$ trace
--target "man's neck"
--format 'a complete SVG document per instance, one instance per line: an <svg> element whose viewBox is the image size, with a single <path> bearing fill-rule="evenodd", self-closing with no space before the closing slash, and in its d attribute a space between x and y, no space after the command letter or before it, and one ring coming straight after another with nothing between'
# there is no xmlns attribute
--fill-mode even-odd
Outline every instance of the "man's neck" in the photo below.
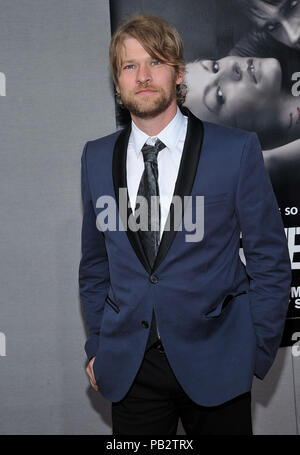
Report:
<svg viewBox="0 0 300 455"><path fill-rule="evenodd" d="M172 103L165 111L153 118L144 119L131 115L132 119L138 128L146 134L152 137L157 135L172 121L175 116L177 112L177 103Z"/></svg>

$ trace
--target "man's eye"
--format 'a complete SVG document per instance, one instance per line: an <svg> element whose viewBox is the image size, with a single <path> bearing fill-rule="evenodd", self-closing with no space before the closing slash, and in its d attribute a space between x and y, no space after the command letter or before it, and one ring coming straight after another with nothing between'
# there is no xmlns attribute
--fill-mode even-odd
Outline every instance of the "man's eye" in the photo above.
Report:
<svg viewBox="0 0 300 455"><path fill-rule="evenodd" d="M219 63L216 61L212 61L212 69L213 73L217 73L218 72L220 68L219 67Z"/></svg>
<svg viewBox="0 0 300 455"><path fill-rule="evenodd" d="M124 66L124 69L133 69L134 67L134 65L133 64L129 64L129 65Z"/></svg>
<svg viewBox="0 0 300 455"><path fill-rule="evenodd" d="M274 31L280 24L278 23L269 23L271 22L267 23L265 26L265 29L270 32Z"/></svg>
<svg viewBox="0 0 300 455"><path fill-rule="evenodd" d="M217 88L216 95L216 97L218 104L223 105L225 102L225 98L223 93L219 85Z"/></svg>
<svg viewBox="0 0 300 455"><path fill-rule="evenodd" d="M152 65L156 66L159 65L160 65L161 62L158 60L154 60L153 62L152 60Z"/></svg>

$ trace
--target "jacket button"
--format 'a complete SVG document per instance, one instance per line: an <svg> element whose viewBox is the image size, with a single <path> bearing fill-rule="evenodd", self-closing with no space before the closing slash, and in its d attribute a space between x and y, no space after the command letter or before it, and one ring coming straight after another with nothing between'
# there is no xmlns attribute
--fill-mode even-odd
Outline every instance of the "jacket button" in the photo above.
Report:
<svg viewBox="0 0 300 455"><path fill-rule="evenodd" d="M148 322L146 321L142 321L142 325L144 328L148 328L149 326Z"/></svg>
<svg viewBox="0 0 300 455"><path fill-rule="evenodd" d="M149 278L151 283L153 284L157 284L158 282L158 277L154 275L150 275L150 276Z"/></svg>

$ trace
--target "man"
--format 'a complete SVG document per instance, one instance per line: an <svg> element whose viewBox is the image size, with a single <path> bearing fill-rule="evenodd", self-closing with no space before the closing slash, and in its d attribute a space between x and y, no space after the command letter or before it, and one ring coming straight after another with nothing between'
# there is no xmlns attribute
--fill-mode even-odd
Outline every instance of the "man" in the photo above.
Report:
<svg viewBox="0 0 300 455"><path fill-rule="evenodd" d="M246 57L248 56L253 57L275 58L280 62L283 73L283 87L290 92L291 87L294 82L291 78L293 73L299 71L300 41L300 0L239 0L243 13L244 11L255 27L237 43L229 53L231 55Z"/></svg>
<svg viewBox="0 0 300 455"><path fill-rule="evenodd" d="M176 30L161 18L147 15L138 15L121 24L113 36L110 47L110 58L118 100L130 111L132 123L124 130L86 144L82 156L82 190L84 210L82 233L82 257L79 270L80 292L89 332L85 347L89 362L86 371L92 386L112 402L113 434L176 434L179 416L187 434L252 434L250 390L254 374L263 379L274 360L281 338L288 302L290 279L290 266L283 226L269 178L265 169L257 136L253 133L202 122L187 109L178 109L184 101L184 65L182 41ZM247 264L246 269L238 256L241 231ZM186 222L192 211L198 233L192 234L191 223ZM105 210L110 201L116 201L117 210ZM113 221L109 230L105 225L108 217Z"/></svg>

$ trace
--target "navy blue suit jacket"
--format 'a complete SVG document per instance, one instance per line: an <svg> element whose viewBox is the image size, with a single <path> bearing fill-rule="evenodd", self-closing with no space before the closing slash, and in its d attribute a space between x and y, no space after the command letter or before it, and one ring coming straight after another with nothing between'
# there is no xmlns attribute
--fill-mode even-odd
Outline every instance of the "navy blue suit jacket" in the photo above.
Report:
<svg viewBox="0 0 300 455"><path fill-rule="evenodd" d="M119 188L127 188L126 175L126 158L130 127L103 138L87 142L82 155L82 195L83 199L82 254L79 270L80 294L89 334L85 347L88 358L96 357L93 366L96 381L102 394L112 402L121 400L129 389L142 362L148 337L153 307L156 313L158 327L168 360L178 380L185 391L196 403L207 406L217 405L250 390L254 374L263 379L273 362L282 336L289 299L291 275L287 243L281 218L256 134L201 121L186 109L188 128L174 194L180 196L191 196L192 208L196 210L196 196L204 196L204 238L199 242L186 242L186 235L190 234L182 222L182 229L164 231L154 266L150 267L140 242L138 232L121 230L120 226L126 226L126 217L133 215L129 204L128 211L120 210ZM103 195L110 196L116 203L119 230L101 230L96 225L96 218L103 210L96 201ZM239 256L240 232L246 260L246 268ZM174 219L174 207L171 203L169 218Z"/></svg>

